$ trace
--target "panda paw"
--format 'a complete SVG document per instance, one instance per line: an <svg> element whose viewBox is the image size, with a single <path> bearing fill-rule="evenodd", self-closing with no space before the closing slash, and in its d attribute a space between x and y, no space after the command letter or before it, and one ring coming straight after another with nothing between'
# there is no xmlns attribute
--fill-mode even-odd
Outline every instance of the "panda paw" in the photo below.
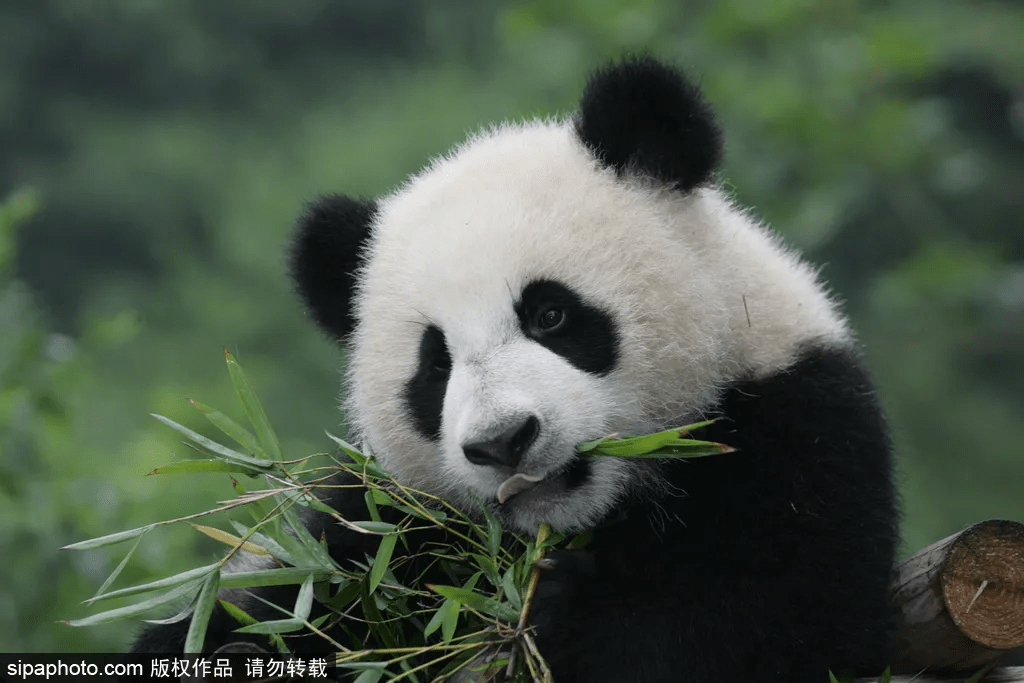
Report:
<svg viewBox="0 0 1024 683"><path fill-rule="evenodd" d="M596 575L596 563L593 553L583 550L555 550L533 565L540 570L529 619L539 636L556 631L558 623L570 613L577 597L586 593L586 586Z"/></svg>

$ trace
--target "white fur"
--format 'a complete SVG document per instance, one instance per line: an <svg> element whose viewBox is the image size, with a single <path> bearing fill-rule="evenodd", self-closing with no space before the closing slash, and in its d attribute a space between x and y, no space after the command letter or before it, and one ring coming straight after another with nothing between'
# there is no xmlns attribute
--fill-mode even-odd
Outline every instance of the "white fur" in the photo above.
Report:
<svg viewBox="0 0 1024 683"><path fill-rule="evenodd" d="M490 502L507 473L469 463L460 447L532 413L541 420L540 436L517 469L528 474L551 474L571 461L574 443L613 432L642 433L695 419L716 400L725 382L745 374L763 375L787 367L801 343L845 344L850 340L849 330L812 270L750 216L734 207L719 189L701 188L686 195L601 168L564 120L501 126L477 135L415 177L381 203L356 298L357 325L350 344L348 415L353 425L387 467L404 482L470 505L467 490ZM613 315L620 337L619 363L606 377L585 373L521 334L511 305L528 282L542 278L558 280ZM542 520L564 530L590 526L618 500L635 475L632 466L607 457L594 462L596 475L577 491L555 491L543 482L524 494L530 505L516 504L509 520L522 531L533 532ZM428 323L443 329L454 363L444 402L440 446L425 441L414 429L404 404L405 384L415 371L420 337Z"/></svg>

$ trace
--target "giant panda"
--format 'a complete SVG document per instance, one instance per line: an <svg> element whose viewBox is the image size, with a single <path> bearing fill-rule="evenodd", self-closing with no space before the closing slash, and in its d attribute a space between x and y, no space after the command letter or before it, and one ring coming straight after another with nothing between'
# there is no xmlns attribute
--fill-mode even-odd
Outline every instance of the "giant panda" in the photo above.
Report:
<svg viewBox="0 0 1024 683"><path fill-rule="evenodd" d="M354 430L399 481L473 511L479 498L514 532L534 534L542 521L565 533L601 526L587 549L556 551L542 574L531 616L538 645L559 682L827 682L828 670L878 672L884 667L897 517L887 425L849 324L813 269L748 212L736 206L715 180L723 143L711 110L695 85L673 66L643 56L610 64L589 77L577 111L566 119L505 123L480 131L382 198L327 196L311 203L298 221L289 262L296 287L314 320L347 350L346 414ZM641 434L717 416L698 436L731 445L737 452L685 462L582 457L575 444L612 433ZM308 523L342 564L370 552L363 537L315 516ZM136 642L134 651L181 649L188 623L153 625ZM217 609L207 634L207 649L260 637L231 634L237 625ZM363 493L342 489L328 499L333 508L364 520ZM282 589L261 589L263 597L291 606L295 596ZM292 648L301 651L317 640L296 638Z"/></svg>

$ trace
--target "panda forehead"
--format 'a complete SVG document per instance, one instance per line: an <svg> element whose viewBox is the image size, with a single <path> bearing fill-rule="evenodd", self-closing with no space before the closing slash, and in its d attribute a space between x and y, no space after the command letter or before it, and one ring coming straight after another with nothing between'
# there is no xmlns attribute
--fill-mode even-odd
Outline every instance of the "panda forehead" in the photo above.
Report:
<svg viewBox="0 0 1024 683"><path fill-rule="evenodd" d="M545 279L559 282L593 303L602 304L621 295L628 272L635 288L637 268L665 250L649 229L657 222L649 198L618 181L614 173L601 168L566 123L538 122L505 126L477 135L414 177L395 194L383 200L375 226L368 276L394 292L401 291L407 303L452 311L509 309L529 282Z"/></svg>

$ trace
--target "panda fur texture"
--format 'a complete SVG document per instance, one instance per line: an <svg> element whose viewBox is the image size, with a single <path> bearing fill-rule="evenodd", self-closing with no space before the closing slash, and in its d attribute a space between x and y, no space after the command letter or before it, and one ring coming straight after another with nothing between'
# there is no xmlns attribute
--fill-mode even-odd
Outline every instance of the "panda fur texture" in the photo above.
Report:
<svg viewBox="0 0 1024 683"><path fill-rule="evenodd" d="M698 89L675 69L648 57L613 64L590 77L577 112L567 119L502 124L478 133L383 198L366 200L330 195L311 204L299 220L289 263L298 289L317 323L348 349L346 414L357 435L400 481L472 510L476 495L517 532L534 533L540 521L568 531L603 525L588 549L558 551L542 577L531 616L538 644L559 682L826 682L828 669L878 673L885 664L897 517L887 425L847 322L811 267L750 214L734 205L713 180L722 152L721 133ZM715 416L722 418L698 434L740 449L735 453L683 462L581 457L574 444L611 433L642 434ZM315 516L308 520L315 536L325 533L339 564L373 551L366 539ZM150 627L133 650L180 650L188 622ZM231 634L236 625L217 608L208 633L207 648L261 637ZM361 493L343 489L328 501L341 513L365 519ZM541 480L499 505L498 488L516 472ZM259 589L266 599L294 604L292 588ZM309 636L292 639L296 652L323 646L323 641Z"/></svg>

